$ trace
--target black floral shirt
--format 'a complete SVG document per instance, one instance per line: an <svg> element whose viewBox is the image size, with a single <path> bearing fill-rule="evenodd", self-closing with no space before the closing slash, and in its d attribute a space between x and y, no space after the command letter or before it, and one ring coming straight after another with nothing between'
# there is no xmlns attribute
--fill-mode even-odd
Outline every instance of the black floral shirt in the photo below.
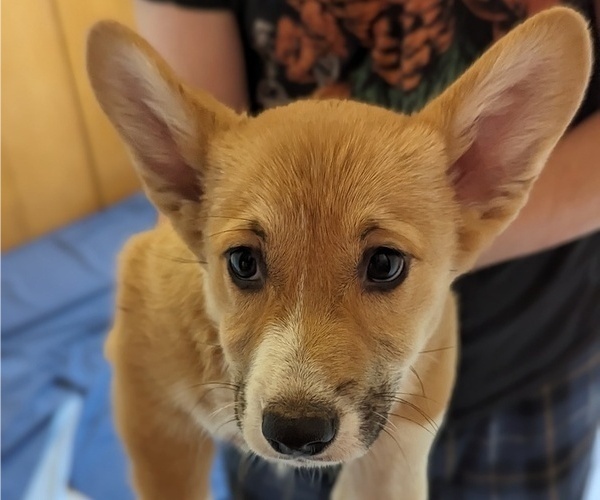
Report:
<svg viewBox="0 0 600 500"><path fill-rule="evenodd" d="M406 112L416 111L452 82L491 44L519 22L543 9L559 4L558 0L181 0L173 2L189 7L233 9L238 18L246 52L253 109L258 110L286 103L301 96L349 97ZM574 0L569 4L587 15L595 32L597 47L599 38L592 0ZM586 110L600 108L600 83L597 69L590 91L590 102L585 103Z"/></svg>

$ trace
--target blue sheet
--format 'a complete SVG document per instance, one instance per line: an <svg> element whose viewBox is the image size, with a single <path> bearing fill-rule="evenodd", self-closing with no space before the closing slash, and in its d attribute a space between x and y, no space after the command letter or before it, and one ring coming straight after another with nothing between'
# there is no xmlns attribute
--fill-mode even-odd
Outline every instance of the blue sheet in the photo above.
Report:
<svg viewBox="0 0 600 500"><path fill-rule="evenodd" d="M126 483L126 462L111 423L108 386L110 373L102 354L102 345L112 317L116 255L129 236L152 226L156 220L156 212L141 194L2 256L2 448L2 499L9 500L22 499L52 437L52 423L63 406L75 396L82 398L83 404L76 434L70 480L72 486L93 499L129 500L133 498Z"/></svg>

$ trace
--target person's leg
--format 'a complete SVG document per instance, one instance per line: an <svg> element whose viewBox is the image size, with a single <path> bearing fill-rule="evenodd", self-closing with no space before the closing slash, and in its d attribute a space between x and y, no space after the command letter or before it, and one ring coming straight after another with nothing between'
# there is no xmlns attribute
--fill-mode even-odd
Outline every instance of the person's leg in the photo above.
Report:
<svg viewBox="0 0 600 500"><path fill-rule="evenodd" d="M221 481L225 481L228 492L227 498L215 496L215 500L327 500L334 484L337 470L305 471L297 471L293 474L281 475L273 465L257 457L250 458L242 455L236 448L223 444L218 447L217 472Z"/></svg>
<svg viewBox="0 0 600 500"><path fill-rule="evenodd" d="M600 420L600 348L588 350L572 363L569 373L558 383L545 385L534 393L517 403L459 429L448 422L434 448L430 464L430 500L582 500L590 467L591 455Z"/></svg>

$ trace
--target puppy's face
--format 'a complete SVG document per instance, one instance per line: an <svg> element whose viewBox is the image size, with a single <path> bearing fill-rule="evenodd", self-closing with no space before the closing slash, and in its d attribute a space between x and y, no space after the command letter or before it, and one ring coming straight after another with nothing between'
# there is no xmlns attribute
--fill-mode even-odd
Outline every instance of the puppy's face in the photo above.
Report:
<svg viewBox="0 0 600 500"><path fill-rule="evenodd" d="M387 111L353 103L333 102L307 102L269 111L227 133L214 144L208 159L218 172L207 181L203 236L196 251L207 260L206 294L210 311L220 328L221 342L235 382L239 384L237 418L247 444L262 456L321 461L343 461L365 452L384 426L394 394L410 391L413 382L409 369L436 324L453 275L459 213L444 172L447 162L442 138L432 130Z"/></svg>
<svg viewBox="0 0 600 500"><path fill-rule="evenodd" d="M385 426L391 404L414 387L411 368L438 325L452 280L469 268L484 245L516 216L548 155L578 108L590 70L590 43L583 20L568 9L554 9L523 24L497 44L457 82L416 116L408 117L354 102L302 102L265 112L256 118L237 115L203 93L193 93L182 86L152 49L132 33L117 25L102 23L91 33L88 56L89 75L101 104L130 147L150 198L169 219L180 236L205 264L204 292L210 317L214 320L233 381L237 383L236 419L248 447L264 457L314 465L351 460L365 453Z"/></svg>

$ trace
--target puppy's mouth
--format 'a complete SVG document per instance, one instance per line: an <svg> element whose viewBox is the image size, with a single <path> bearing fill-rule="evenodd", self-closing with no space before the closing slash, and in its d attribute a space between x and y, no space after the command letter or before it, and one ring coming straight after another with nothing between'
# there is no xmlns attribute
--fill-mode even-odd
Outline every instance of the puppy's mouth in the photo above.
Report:
<svg viewBox="0 0 600 500"><path fill-rule="evenodd" d="M247 444L252 451L266 459L285 463L289 465L301 467L326 467L339 464L360 457L369 449L386 428L392 402L388 395L389 391L380 389L370 391L362 397L357 397L355 402L342 405L339 401L326 403L310 401L298 401L290 402L283 399L263 406L252 400L247 403L243 383L236 392L235 417L238 426Z"/></svg>

